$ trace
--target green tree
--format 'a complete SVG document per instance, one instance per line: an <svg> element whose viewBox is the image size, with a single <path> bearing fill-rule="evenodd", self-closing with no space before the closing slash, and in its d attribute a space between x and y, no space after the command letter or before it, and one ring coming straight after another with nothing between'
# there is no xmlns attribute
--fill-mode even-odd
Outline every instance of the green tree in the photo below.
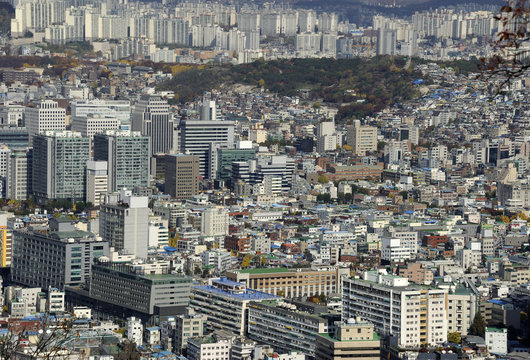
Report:
<svg viewBox="0 0 530 360"><path fill-rule="evenodd" d="M458 332L448 332L447 339L448 342L451 342L456 344L460 344L461 340L461 334Z"/></svg>
<svg viewBox="0 0 530 360"><path fill-rule="evenodd" d="M322 174L321 174L319 175L318 176L318 182L321 183L328 183L329 181L328 177L326 175Z"/></svg>
<svg viewBox="0 0 530 360"><path fill-rule="evenodd" d="M485 332L486 325L486 321L485 320L480 312L477 312L474 318L470 328L470 333L473 335L480 336L484 336Z"/></svg>

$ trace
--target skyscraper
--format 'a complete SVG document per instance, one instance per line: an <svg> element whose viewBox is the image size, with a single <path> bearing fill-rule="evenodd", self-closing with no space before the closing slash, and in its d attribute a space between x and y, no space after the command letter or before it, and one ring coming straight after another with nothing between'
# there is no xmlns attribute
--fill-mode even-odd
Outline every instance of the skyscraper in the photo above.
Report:
<svg viewBox="0 0 530 360"><path fill-rule="evenodd" d="M108 182L107 161L93 161L91 160L87 162L86 185L86 203L90 202L95 206L99 206L108 191Z"/></svg>
<svg viewBox="0 0 530 360"><path fill-rule="evenodd" d="M26 200L32 191L32 156L33 152L31 148L18 149L14 148L11 153L7 165L6 188L6 198L18 200Z"/></svg>
<svg viewBox="0 0 530 360"><path fill-rule="evenodd" d="M142 95L135 107L132 120L132 131L140 131L143 136L148 136L151 140L151 148L150 155L157 154L167 154L172 152L173 148L173 141L174 123L172 115L169 111L169 106L166 100L157 95Z"/></svg>
<svg viewBox="0 0 530 360"><path fill-rule="evenodd" d="M35 107L28 107L25 111L25 122L29 135L30 146L34 136L45 131L54 130L60 131L66 129L66 109L58 107L58 102L51 100L44 100L38 103L37 103Z"/></svg>
<svg viewBox="0 0 530 360"><path fill-rule="evenodd" d="M149 186L149 170L150 163L149 158L150 154L149 149L149 137L140 135L140 132L130 131L109 131L102 134L98 134L94 135L94 161L106 161L108 165L108 187L109 191L118 191L124 188L132 189L135 186Z"/></svg>
<svg viewBox="0 0 530 360"><path fill-rule="evenodd" d="M165 158L165 192L171 195L172 198L181 200L186 199L199 193L199 156L176 154L174 155L167 155Z"/></svg>
<svg viewBox="0 0 530 360"><path fill-rule="evenodd" d="M81 136L81 134L69 131L64 131L58 132L48 131L43 134L34 136L33 159L33 169L32 184L33 192L37 201L42 202L52 199L62 199L85 200L85 178L86 164L90 156L90 139Z"/></svg>
<svg viewBox="0 0 530 360"><path fill-rule="evenodd" d="M219 121L199 120L183 119L179 125L180 133L180 144L181 152L199 156L200 175L206 178L212 178L216 175L214 171L217 164L216 157L218 148L233 148L234 142L234 121Z"/></svg>

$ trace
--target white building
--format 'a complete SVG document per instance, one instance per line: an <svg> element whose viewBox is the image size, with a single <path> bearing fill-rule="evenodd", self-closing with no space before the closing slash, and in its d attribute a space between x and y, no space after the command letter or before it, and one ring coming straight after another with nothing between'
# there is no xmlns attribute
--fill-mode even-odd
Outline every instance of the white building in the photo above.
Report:
<svg viewBox="0 0 530 360"><path fill-rule="evenodd" d="M143 334L143 326L141 320L137 318L133 317L128 317L126 323L126 329L125 334L127 337L127 339L133 341L135 344L140 345L142 344Z"/></svg>
<svg viewBox="0 0 530 360"><path fill-rule="evenodd" d="M130 102L126 100L108 100L94 99L92 100L79 100L72 102L71 106L72 110L71 114L72 118L82 117L86 117L90 114L94 115L107 116L118 119L121 124L130 124L131 110Z"/></svg>
<svg viewBox="0 0 530 360"><path fill-rule="evenodd" d="M87 162L86 185L86 203L90 202L95 206L99 206L103 201L108 191L108 184L107 161L96 161L90 160Z"/></svg>
<svg viewBox="0 0 530 360"><path fill-rule="evenodd" d="M200 255L202 262L203 266L208 266L212 267L218 271L222 272L230 269L232 264L232 259L231 252L217 250L213 251L206 251L201 253Z"/></svg>
<svg viewBox="0 0 530 360"><path fill-rule="evenodd" d="M21 127L24 126L24 117L25 107L20 105L7 104L0 107L0 125L4 125Z"/></svg>
<svg viewBox="0 0 530 360"><path fill-rule="evenodd" d="M60 290L56 288L49 287L48 290L46 307L47 312L51 313L64 312L65 310L65 292Z"/></svg>
<svg viewBox="0 0 530 360"><path fill-rule="evenodd" d="M421 344L437 345L447 341L447 315L445 306L447 299L447 290L441 289L427 289L423 287L409 284L408 278L389 275L384 272L369 271L364 273L363 279L348 278L343 280L343 303L342 318L346 319L360 317L374 324L375 329L381 334L395 336L400 347L417 347Z"/></svg>
<svg viewBox="0 0 530 360"><path fill-rule="evenodd" d="M224 236L228 235L229 219L229 215L227 211L224 207L215 207L213 208L209 208L203 211L201 217L201 235L210 237L211 236Z"/></svg>
<svg viewBox="0 0 530 360"><path fill-rule="evenodd" d="M500 329L500 328L487 327L485 333L485 342L489 352L492 354L505 355L507 354L507 329L505 328Z"/></svg>
<svg viewBox="0 0 530 360"><path fill-rule="evenodd" d="M102 133L106 130L115 130L119 129L120 121L116 118L111 116L98 114L88 114L85 116L78 116L72 117L71 128L75 131L80 132L84 137L88 137L92 138L97 133Z"/></svg>
<svg viewBox="0 0 530 360"><path fill-rule="evenodd" d="M148 225L148 244L149 248L162 248L169 244L169 237L168 220L163 219L160 217L150 217Z"/></svg>
<svg viewBox="0 0 530 360"><path fill-rule="evenodd" d="M409 247L404 246L404 241L398 238L382 238L381 259L390 262L398 262L407 260L412 258L411 251Z"/></svg>
<svg viewBox="0 0 530 360"><path fill-rule="evenodd" d="M230 351L232 344L232 340L228 338L202 337L188 339L187 354L187 359L192 360L231 360Z"/></svg>
<svg viewBox="0 0 530 360"><path fill-rule="evenodd" d="M49 130L52 131L61 131L66 129L66 109L58 107L58 102L51 100L44 100L38 103L37 103L35 107L27 107L25 111L25 121L29 136L30 145L32 144L33 138L36 135Z"/></svg>

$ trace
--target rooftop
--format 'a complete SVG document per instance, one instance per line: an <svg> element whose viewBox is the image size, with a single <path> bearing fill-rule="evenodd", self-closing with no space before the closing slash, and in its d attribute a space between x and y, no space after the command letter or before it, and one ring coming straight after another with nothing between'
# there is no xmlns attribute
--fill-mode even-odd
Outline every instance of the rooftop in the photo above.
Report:
<svg viewBox="0 0 530 360"><path fill-rule="evenodd" d="M373 338L369 340L347 340L343 341L335 338L331 336L327 333L319 333L318 335L323 337L334 342L354 342L373 341L379 341L381 338L379 334L375 332L373 332Z"/></svg>
<svg viewBox="0 0 530 360"><path fill-rule="evenodd" d="M239 271L240 273L257 274L265 274L276 273L289 272L289 269L288 269L284 267L279 267L277 268L264 268L248 269L244 269Z"/></svg>

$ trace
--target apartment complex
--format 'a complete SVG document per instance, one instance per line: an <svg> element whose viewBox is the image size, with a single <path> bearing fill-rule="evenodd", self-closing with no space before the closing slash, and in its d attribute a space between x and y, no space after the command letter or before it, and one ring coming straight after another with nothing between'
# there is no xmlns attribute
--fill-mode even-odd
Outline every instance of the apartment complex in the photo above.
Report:
<svg viewBox="0 0 530 360"><path fill-rule="evenodd" d="M249 304L248 325L248 337L261 343L273 346L277 351L288 352L292 350L301 351L309 355L309 357L314 358L316 349L315 345L316 335L319 333L327 333L329 328L328 320L322 317L298 310L296 305L280 300L266 300L259 302L252 302Z"/></svg>
<svg viewBox="0 0 530 360"><path fill-rule="evenodd" d="M329 295L335 293L340 293L342 277L349 276L349 269L345 268L332 267L319 269L289 269L281 267L279 268L271 268L240 270L227 273L227 278L234 281L243 283L250 288L272 294L280 295L288 298L310 296L318 294Z"/></svg>
<svg viewBox="0 0 530 360"><path fill-rule="evenodd" d="M342 319L346 319L359 317L372 323L378 333L396 337L400 347L416 347L423 343L432 345L445 342L447 338L447 314L446 310L447 290L431 288L424 286L410 284L407 278L389 275L384 272L368 271L363 274L363 279L347 278L343 280L343 300Z"/></svg>
<svg viewBox="0 0 530 360"><path fill-rule="evenodd" d="M221 330L226 330L238 335L245 335L247 326L246 322L247 318L248 306L251 301L258 302L277 298L276 296L247 288L244 284L228 280L225 278L211 280L211 285L204 285L194 286L191 291L192 292L190 306L199 314L204 314L208 317L207 326L208 331Z"/></svg>

